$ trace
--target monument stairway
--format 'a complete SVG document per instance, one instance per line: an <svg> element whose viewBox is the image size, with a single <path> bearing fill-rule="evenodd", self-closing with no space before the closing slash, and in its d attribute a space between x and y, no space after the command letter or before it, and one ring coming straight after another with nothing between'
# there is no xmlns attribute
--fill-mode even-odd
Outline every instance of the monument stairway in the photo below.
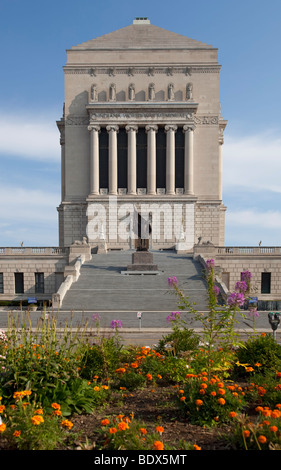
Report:
<svg viewBox="0 0 281 470"><path fill-rule="evenodd" d="M191 255L177 254L173 251L153 251L153 262L158 265L158 274L124 274L132 260L132 251L113 251L103 254L93 254L91 260L84 263L81 268L80 275L77 281L73 283L63 300L60 312L66 311L92 313L97 313L110 324L109 320L113 318L120 319L125 322L127 327L136 327L138 323L136 317L138 312L142 312L146 327L156 327L160 324L158 319L162 318L161 325L164 325L166 317L170 312L178 310L178 300L168 284L168 277L176 276L182 291L189 297L189 302L196 302L195 309L200 310L206 310L207 300L207 290L200 263L194 260Z"/></svg>

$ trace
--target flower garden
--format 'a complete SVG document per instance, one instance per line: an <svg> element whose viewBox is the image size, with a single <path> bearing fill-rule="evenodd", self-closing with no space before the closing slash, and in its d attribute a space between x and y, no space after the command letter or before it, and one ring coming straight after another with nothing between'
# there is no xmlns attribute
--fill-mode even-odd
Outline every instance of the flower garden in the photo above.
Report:
<svg viewBox="0 0 281 470"><path fill-rule="evenodd" d="M123 324L118 319L111 322L112 334L104 337L99 330L99 314L94 315L95 334L89 334L89 326L85 325L75 330L69 327L59 331L56 317L45 316L34 332L31 328L29 316L21 311L19 320L12 318L6 331L0 331L0 450L94 450L98 451L141 450L145 451L214 450L281 450L281 347L272 335L255 333L255 328L246 341L241 342L235 328L238 319L247 314L241 308L251 292L251 272L245 271L235 290L223 305L219 302L219 291L215 284L213 260L208 260L206 271L209 300L208 312L203 314L190 304L187 296L183 293L176 277L168 278L168 287L175 295L178 311L172 312L167 319L173 329L153 347L124 346L120 333ZM202 325L200 336L187 326L186 315L188 310ZM253 319L257 311L251 311Z"/></svg>

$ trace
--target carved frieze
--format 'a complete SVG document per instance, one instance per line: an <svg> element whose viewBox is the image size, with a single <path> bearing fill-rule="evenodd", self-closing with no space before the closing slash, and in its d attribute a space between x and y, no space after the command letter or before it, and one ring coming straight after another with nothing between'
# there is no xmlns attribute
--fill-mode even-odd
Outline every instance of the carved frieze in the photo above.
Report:
<svg viewBox="0 0 281 470"><path fill-rule="evenodd" d="M205 116L196 115L194 118L195 125L196 124L201 125L205 124L206 125L211 125L218 124L219 120L219 115Z"/></svg>
<svg viewBox="0 0 281 470"><path fill-rule="evenodd" d="M207 65L203 64L193 65L192 64L187 66L174 66L172 67L168 65L148 67L143 66L127 67L118 66L109 68L105 66L95 67L90 68L86 66L65 66L63 71L67 74L88 74L92 76L96 76L102 74L113 76L120 74L132 76L136 74L144 74L149 76L153 76L156 74L172 75L179 74L183 74L187 76L190 76L195 73L220 73L220 65Z"/></svg>
<svg viewBox="0 0 281 470"><path fill-rule="evenodd" d="M89 118L88 116L72 115L69 114L66 118L65 120L65 124L68 126L85 126L89 124Z"/></svg>

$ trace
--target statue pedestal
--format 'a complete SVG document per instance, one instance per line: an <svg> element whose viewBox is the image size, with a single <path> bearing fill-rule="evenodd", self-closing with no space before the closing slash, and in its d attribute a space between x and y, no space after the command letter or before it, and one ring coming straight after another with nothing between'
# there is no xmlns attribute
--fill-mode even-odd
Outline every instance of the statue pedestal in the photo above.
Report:
<svg viewBox="0 0 281 470"><path fill-rule="evenodd" d="M147 251L137 251L132 254L132 264L128 265L127 267L127 271L158 271L158 266L154 264L153 263L153 254Z"/></svg>

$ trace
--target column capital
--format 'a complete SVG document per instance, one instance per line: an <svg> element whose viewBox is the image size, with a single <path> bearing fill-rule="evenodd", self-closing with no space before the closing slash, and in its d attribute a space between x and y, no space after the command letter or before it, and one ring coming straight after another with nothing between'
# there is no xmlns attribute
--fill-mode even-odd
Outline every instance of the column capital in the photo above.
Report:
<svg viewBox="0 0 281 470"><path fill-rule="evenodd" d="M137 132L138 130L138 126L133 124L127 124L125 128L127 133L131 131L133 131Z"/></svg>
<svg viewBox="0 0 281 470"><path fill-rule="evenodd" d="M115 125L109 125L105 127L107 128L106 129L108 133L112 131L118 132L119 130L119 126Z"/></svg>
<svg viewBox="0 0 281 470"><path fill-rule="evenodd" d="M148 132L152 130L156 132L158 131L158 126L156 125L148 124L150 125L146 125L145 129L147 133Z"/></svg>
<svg viewBox="0 0 281 470"><path fill-rule="evenodd" d="M165 132L174 131L174 132L177 131L178 126L177 125L169 124L167 125L165 125Z"/></svg>
<svg viewBox="0 0 281 470"><path fill-rule="evenodd" d="M184 134L186 132L190 132L195 130L195 125L193 124L189 124L191 125L185 125L183 126L183 130Z"/></svg>
<svg viewBox="0 0 281 470"><path fill-rule="evenodd" d="M98 132L100 132L101 129L99 125L95 124L90 124L88 127L88 131L90 131L90 132L94 130Z"/></svg>

